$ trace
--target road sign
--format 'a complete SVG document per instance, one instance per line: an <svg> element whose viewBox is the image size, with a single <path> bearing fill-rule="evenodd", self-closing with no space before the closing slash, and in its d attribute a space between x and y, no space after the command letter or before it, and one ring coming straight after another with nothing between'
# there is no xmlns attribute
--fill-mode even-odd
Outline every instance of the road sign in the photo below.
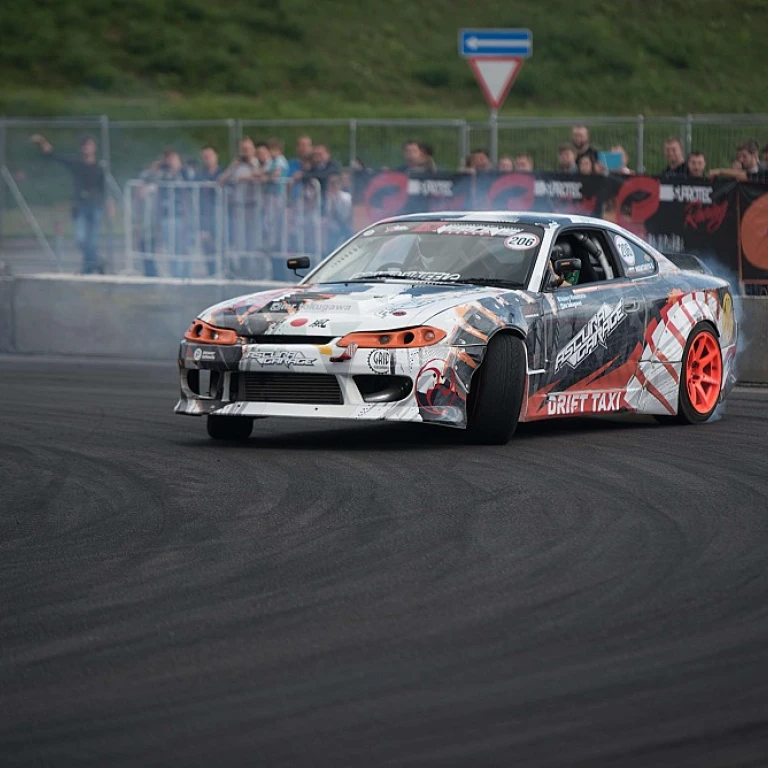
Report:
<svg viewBox="0 0 768 768"><path fill-rule="evenodd" d="M498 154L498 112L521 68L524 59L532 56L532 32L527 29L480 29L471 28L459 30L458 41L459 55L467 59L491 109L489 122L491 159L495 164Z"/></svg>
<svg viewBox="0 0 768 768"><path fill-rule="evenodd" d="M507 57L514 56L524 58L532 56L532 32L527 29L460 29L459 34L459 53L463 58L490 57Z"/></svg>
<svg viewBox="0 0 768 768"><path fill-rule="evenodd" d="M491 109L498 110L505 99L513 83L522 67L523 61L520 57L494 58L469 58L469 63Z"/></svg>

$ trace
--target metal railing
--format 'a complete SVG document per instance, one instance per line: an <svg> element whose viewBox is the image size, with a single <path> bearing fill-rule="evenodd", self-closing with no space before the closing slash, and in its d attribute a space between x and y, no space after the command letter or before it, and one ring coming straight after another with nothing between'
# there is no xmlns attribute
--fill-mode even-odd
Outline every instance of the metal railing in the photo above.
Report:
<svg viewBox="0 0 768 768"><path fill-rule="evenodd" d="M342 164L348 165L359 159L369 167L394 166L402 164L401 144L411 138L431 143L438 166L448 170L458 168L471 147L488 146L490 123L455 119L286 119L255 120L223 119L199 120L111 120L106 116L76 118L0 118L0 166L7 164L13 173L22 165L34 169L41 161L28 140L31 133L44 133L55 146L67 152L76 152L78 139L89 133L100 143L102 160L121 185L135 176L169 145L185 156L196 156L204 143L216 146L223 160L235 156L239 139L246 134L263 140L276 135L290 149L298 136L307 135L325 144ZM736 143L753 138L768 144L768 115L733 115L633 116L514 117L498 119L500 155L532 150L543 171L555 162L557 145L570 139L570 126L581 122L590 128L592 141L603 149L620 142L629 153L633 168L655 172L654 161L660 161L664 139L671 135L679 136L686 150L702 148L713 167L732 157Z"/></svg>
<svg viewBox="0 0 768 768"><path fill-rule="evenodd" d="M289 180L255 181L223 186L215 182L185 181L128 181L124 193L123 224L125 236L125 258L122 273L167 277L203 277L261 279L289 279L283 262L291 255L308 255L317 263L325 246L323 226L323 192L317 178L295 183Z"/></svg>

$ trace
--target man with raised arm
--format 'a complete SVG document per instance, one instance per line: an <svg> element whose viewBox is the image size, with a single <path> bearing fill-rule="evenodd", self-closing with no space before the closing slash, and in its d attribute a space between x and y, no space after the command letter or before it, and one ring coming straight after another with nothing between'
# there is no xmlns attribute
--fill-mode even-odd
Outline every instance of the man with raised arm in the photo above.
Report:
<svg viewBox="0 0 768 768"><path fill-rule="evenodd" d="M38 145L43 154L63 165L69 172L73 180L72 203L72 215L75 240L83 256L82 272L86 274L93 273L104 273L104 265L100 258L98 249L100 224L105 204L110 218L114 215L113 201L108 197L106 176L103 165L97 159L97 144L91 136L86 136L81 139L79 157L68 157L55 152L50 142L42 134L35 134L30 137L31 142Z"/></svg>

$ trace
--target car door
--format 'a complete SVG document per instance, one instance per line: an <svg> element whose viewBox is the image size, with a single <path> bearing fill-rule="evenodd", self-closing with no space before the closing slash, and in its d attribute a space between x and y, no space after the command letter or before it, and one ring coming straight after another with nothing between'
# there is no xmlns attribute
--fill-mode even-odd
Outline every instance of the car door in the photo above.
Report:
<svg viewBox="0 0 768 768"><path fill-rule="evenodd" d="M627 397L627 388L634 376L642 348L646 322L646 311L641 291L625 274L610 233L601 228L575 228L570 231L584 233L598 243L611 268L607 273L601 268L597 279L549 290L546 295L544 317L547 354L545 373L540 380L540 397L534 401L538 417L614 412L633 409L631 399Z"/></svg>

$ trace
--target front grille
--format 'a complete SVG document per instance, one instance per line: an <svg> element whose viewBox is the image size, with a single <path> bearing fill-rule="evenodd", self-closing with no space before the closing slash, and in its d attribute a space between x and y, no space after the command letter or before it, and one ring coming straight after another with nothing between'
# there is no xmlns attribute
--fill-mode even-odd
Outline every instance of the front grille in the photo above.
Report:
<svg viewBox="0 0 768 768"><path fill-rule="evenodd" d="M261 402L330 405L343 405L343 397L336 376L328 374L259 373L240 373L240 399L244 401Z"/></svg>
<svg viewBox="0 0 768 768"><path fill-rule="evenodd" d="M246 335L245 338L248 344L271 344L288 345L299 344L322 345L328 344L336 337L330 336L308 335L273 335Z"/></svg>

